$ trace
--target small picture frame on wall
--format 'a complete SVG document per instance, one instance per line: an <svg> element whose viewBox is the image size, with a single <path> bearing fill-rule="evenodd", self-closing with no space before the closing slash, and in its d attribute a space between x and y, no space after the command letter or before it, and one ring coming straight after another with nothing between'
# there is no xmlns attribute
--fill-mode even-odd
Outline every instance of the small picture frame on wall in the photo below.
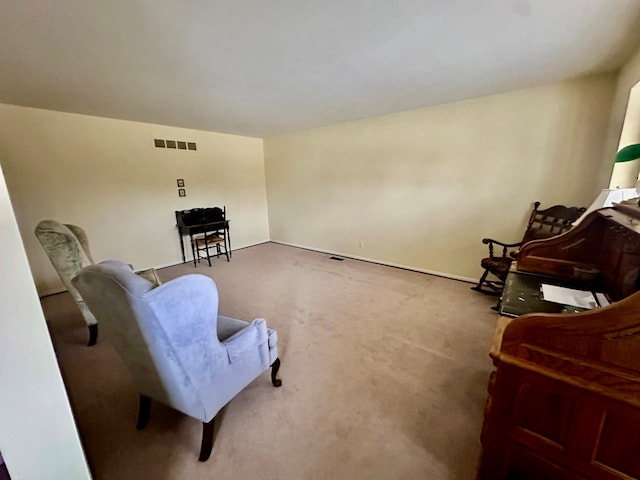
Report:
<svg viewBox="0 0 640 480"><path fill-rule="evenodd" d="M179 188L178 191L179 197L186 197L186 190L183 188Z"/></svg>
<svg viewBox="0 0 640 480"><path fill-rule="evenodd" d="M177 186L179 187L183 187L185 186L184 181L184 179L177 179Z"/></svg>

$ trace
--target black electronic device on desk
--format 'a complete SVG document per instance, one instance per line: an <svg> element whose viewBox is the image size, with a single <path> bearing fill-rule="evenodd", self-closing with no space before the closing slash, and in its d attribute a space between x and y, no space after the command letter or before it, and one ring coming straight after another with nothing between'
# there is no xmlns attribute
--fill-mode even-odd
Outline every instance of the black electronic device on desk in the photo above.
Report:
<svg viewBox="0 0 640 480"><path fill-rule="evenodd" d="M183 236L189 235L193 254L195 259L194 244L194 235L199 234L220 231L224 231L225 247L231 257L231 243L230 236L229 221L226 216L226 206L222 208L217 207L195 208L187 210L175 211L176 221L183 262L187 261L186 260L183 240Z"/></svg>

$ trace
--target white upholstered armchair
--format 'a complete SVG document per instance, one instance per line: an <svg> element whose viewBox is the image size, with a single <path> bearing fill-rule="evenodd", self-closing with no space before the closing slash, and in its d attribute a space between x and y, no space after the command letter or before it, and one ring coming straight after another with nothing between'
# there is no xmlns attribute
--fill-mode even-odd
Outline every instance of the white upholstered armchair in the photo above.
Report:
<svg viewBox="0 0 640 480"><path fill-rule="evenodd" d="M149 418L151 399L159 401L203 422L203 434L199 460L204 462L209 458L213 444L214 420L217 413L243 389L271 366L271 379L274 386L281 386L281 381L276 377L279 366L276 331L267 327L265 320L260 318L249 322L218 315L218 292L214 281L207 276L196 274L185 275L158 286L135 274L128 265L118 261L108 261L82 269L72 282L103 327L108 330L116 348L127 366L140 395L138 429L144 428Z"/></svg>

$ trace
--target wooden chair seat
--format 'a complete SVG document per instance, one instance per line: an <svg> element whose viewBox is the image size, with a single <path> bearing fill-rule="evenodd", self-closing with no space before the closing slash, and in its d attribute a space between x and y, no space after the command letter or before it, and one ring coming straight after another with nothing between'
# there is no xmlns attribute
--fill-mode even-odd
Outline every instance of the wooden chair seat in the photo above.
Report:
<svg viewBox="0 0 640 480"><path fill-rule="evenodd" d="M211 257L214 256L213 250L215 249L215 256L218 257L222 254L224 254L229 262L229 257L226 245L226 239L218 234L207 234L205 235L194 239L195 252L198 262L202 257L208 260L210 267L211 265Z"/></svg>
<svg viewBox="0 0 640 480"><path fill-rule="evenodd" d="M481 259L481 264L482 268L490 270L493 274L504 280L504 279L508 273L510 267L513 260L512 258L502 257L489 257Z"/></svg>
<svg viewBox="0 0 640 480"><path fill-rule="evenodd" d="M205 237L197 238L195 239L196 245L199 248L204 248L207 246L212 247L210 246L215 246L217 244L225 242L223 241L225 240L221 237L217 236L209 236L211 237L203 238Z"/></svg>

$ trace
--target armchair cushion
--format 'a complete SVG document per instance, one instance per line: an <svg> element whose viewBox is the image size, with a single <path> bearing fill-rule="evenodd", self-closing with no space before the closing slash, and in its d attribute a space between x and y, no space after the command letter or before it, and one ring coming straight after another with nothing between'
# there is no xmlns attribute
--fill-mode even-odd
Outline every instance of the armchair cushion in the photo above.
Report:
<svg viewBox="0 0 640 480"><path fill-rule="evenodd" d="M241 330L237 332L223 341L230 362L238 361L259 345L265 345L268 340L267 328L264 319L257 319L249 323ZM267 357L264 361L267 367L269 366Z"/></svg>

